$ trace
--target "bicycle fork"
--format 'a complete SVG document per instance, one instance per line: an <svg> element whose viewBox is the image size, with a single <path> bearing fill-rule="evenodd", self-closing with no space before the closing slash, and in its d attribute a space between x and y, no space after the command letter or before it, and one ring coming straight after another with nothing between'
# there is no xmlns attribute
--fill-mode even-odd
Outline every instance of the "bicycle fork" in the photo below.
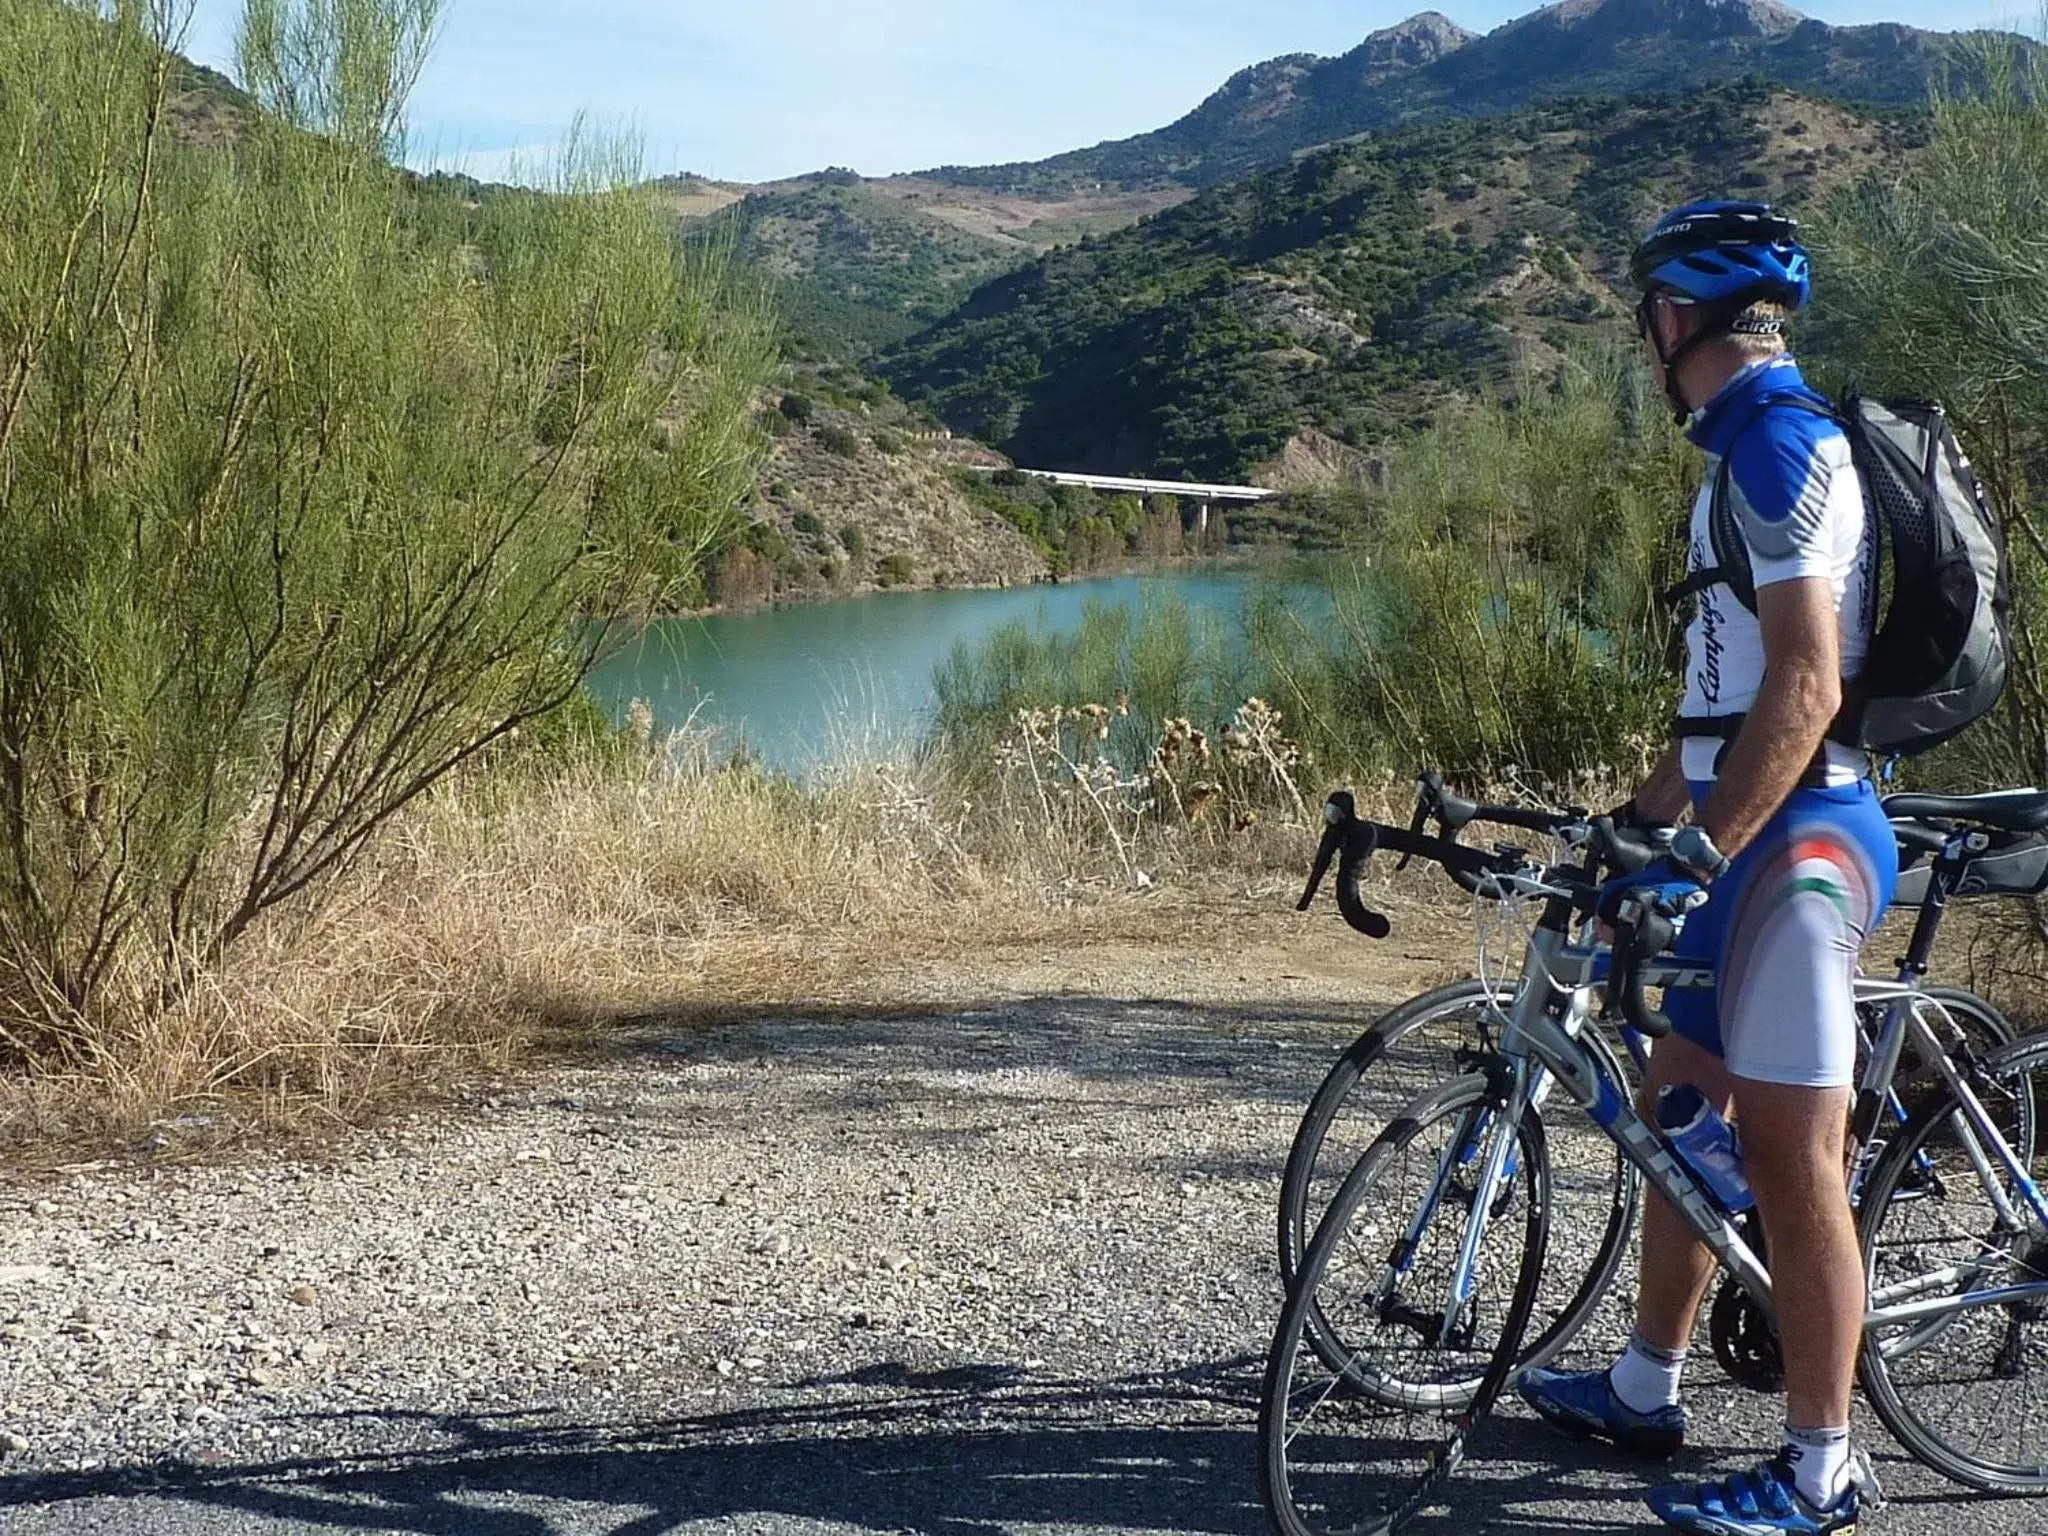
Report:
<svg viewBox="0 0 2048 1536"><path fill-rule="evenodd" d="M1526 1074L1518 1064L1503 1103L1478 1108L1439 1154L1431 1184L1390 1257L1380 1291L1379 1311L1383 1321L1402 1323L1426 1336L1434 1329L1436 1346L1447 1348L1469 1345L1469 1325L1465 1321L1477 1283L1479 1258L1501 1190L1519 1172L1516 1143ZM1424 1235L1445 1201L1459 1171L1476 1165L1479 1171L1471 1191L1468 1218L1452 1272L1449 1296L1441 1312L1433 1313L1398 1301L1398 1288L1417 1260ZM1545 1073L1537 1086L1537 1096L1550 1085Z"/></svg>

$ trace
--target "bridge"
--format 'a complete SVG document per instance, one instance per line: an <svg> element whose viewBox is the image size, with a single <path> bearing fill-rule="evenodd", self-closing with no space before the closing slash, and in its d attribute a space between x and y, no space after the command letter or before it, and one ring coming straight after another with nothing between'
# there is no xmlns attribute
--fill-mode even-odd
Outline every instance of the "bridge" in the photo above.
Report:
<svg viewBox="0 0 2048 1536"><path fill-rule="evenodd" d="M1101 491L1147 495L1170 495L1194 502L1260 502L1278 495L1278 491L1259 487L1182 482L1037 470L1019 466L1017 472L1061 484L1079 486Z"/></svg>
<svg viewBox="0 0 2048 1536"><path fill-rule="evenodd" d="M1194 530L1197 537L1207 535L1211 504L1217 502L1258 503L1278 495L1278 491L1261 487L1154 480L1139 478L1038 470L1018 466L1016 472L1060 484L1083 487L1098 491L1125 494L1172 496L1196 506ZM985 473L1001 472L992 466L975 466Z"/></svg>

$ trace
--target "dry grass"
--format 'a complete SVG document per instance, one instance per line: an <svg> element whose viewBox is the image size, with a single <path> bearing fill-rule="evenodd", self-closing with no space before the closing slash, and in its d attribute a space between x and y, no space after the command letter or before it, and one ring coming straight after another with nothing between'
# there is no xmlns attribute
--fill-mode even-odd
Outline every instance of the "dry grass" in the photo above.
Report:
<svg viewBox="0 0 2048 1536"><path fill-rule="evenodd" d="M590 1044L609 1022L654 1011L878 1001L891 970L933 955L993 950L1016 942L1182 928L1173 888L1199 870L1204 890L1225 874L1278 884L1297 878L1309 833L1268 821L1163 830L1136 822L1118 844L1105 834L1101 805L1077 787L996 778L967 789L934 763L858 766L809 788L667 752L621 752L543 773L524 771L452 785L416 808L320 900L269 921L172 1010L129 1007L92 1022L71 1062L0 1080L0 1135L20 1145L163 1136L179 1146L248 1133L310 1132L357 1122L399 1102L506 1071L538 1052Z"/></svg>
<svg viewBox="0 0 2048 1536"><path fill-rule="evenodd" d="M413 809L357 868L311 903L263 925L173 1010L128 1007L91 1022L70 1062L0 1079L0 1138L25 1151L144 1140L172 1152L250 1135L315 1135L566 1052L605 1046L627 1021L652 1015L705 1019L764 1008L891 1007L907 972L938 959L991 976L1032 947L1218 948L1251 917L1291 907L1316 835L1289 785L1271 784L1262 810L1244 792L1271 765L1254 752L1232 795L1188 809L1189 794L1157 777L1120 780L1081 754L1092 716L1075 711L1062 727L1023 729L996 769L965 780L942 759L854 765L810 786L715 766L690 751L624 750L543 772L525 769L453 784ZM2009 1007L2043 995L2045 981L2018 957L2041 952L2015 903L1958 915L1937 969L1944 978L1982 980ZM1469 973L1470 910L1429 870L1393 877L1379 869L1370 895L1423 950ZM1383 785L1361 797L1368 814L1406 820L1407 786ZM1542 798L1532 786L1502 786L1499 798Z"/></svg>

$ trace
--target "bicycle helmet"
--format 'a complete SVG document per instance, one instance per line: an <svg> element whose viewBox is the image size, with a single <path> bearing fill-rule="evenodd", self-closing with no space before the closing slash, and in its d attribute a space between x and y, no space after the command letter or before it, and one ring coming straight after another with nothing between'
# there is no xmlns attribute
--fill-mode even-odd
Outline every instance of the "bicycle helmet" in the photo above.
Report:
<svg viewBox="0 0 2048 1536"><path fill-rule="evenodd" d="M1774 302L1797 311L1811 296L1810 260L1797 238L1798 223L1761 202L1701 201L1678 208L1661 219L1636 249L1630 263L1631 277L1640 289L1661 289L1699 304L1722 304L1735 299Z"/></svg>
<svg viewBox="0 0 2048 1536"><path fill-rule="evenodd" d="M1630 260L1630 277L1644 293L1637 310L1637 324L1665 367L1664 385L1676 418L1682 423L1691 413L1677 382L1678 364L1697 347L1728 334L1777 335L1785 328L1779 316L1752 314L1753 307L1768 302L1792 311L1803 307L1811 296L1810 259L1797 238L1797 222L1761 202L1709 200L1686 204L1663 217L1637 247ZM1667 354L1654 316L1658 299L1702 308L1703 323Z"/></svg>

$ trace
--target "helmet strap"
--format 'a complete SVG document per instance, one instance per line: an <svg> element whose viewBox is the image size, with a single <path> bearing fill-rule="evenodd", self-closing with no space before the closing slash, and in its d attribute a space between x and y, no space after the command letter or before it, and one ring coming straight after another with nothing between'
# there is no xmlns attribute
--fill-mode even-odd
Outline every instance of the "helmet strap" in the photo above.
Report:
<svg viewBox="0 0 2048 1536"><path fill-rule="evenodd" d="M1639 329L1648 337L1663 369L1665 392L1677 424L1684 425L1695 411L1681 393L1678 380L1679 366L1696 350L1712 341L1734 334L1759 336L1780 335L1786 330L1783 318L1751 316L1754 298L1711 306L1685 306L1697 309L1702 318L1701 326L1667 352L1657 320L1656 305L1659 298L1671 299L1671 295L1653 290L1646 292L1638 303L1637 318Z"/></svg>

